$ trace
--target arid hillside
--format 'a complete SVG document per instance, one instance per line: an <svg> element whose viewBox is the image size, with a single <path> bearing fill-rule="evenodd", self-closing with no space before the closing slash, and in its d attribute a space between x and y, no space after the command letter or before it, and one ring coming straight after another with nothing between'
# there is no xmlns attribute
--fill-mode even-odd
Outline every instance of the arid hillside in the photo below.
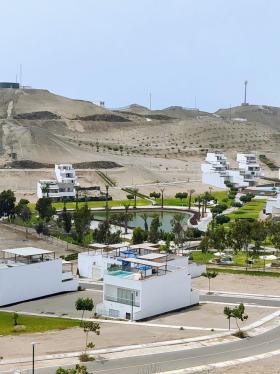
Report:
<svg viewBox="0 0 280 374"><path fill-rule="evenodd" d="M21 164L16 162L14 167L24 166L26 160L44 164L51 164L59 162L67 162L114 161L123 168L114 168L110 172L119 185L143 185L142 189L148 191L153 190L156 183L161 182L170 183L166 193L172 194L178 190L190 188L190 182L197 191L205 188L201 183L200 164L208 150L223 150L234 164L235 151L250 151L265 155L278 164L280 131L280 109L264 106L247 106L228 109L219 110L215 114L179 107L171 107L160 110L153 110L134 104L118 110L109 110L86 101L68 99L43 90L22 90L0 89L0 167L11 167L13 161L25 161ZM99 182L95 176L86 176L88 183ZM263 165L269 176L274 174ZM16 184L24 188L24 182ZM177 186L181 181L184 187Z"/></svg>

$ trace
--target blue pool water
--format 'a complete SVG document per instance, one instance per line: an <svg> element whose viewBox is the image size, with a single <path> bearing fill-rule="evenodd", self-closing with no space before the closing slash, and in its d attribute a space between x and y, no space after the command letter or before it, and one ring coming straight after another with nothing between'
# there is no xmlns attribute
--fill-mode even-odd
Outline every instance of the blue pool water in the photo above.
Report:
<svg viewBox="0 0 280 374"><path fill-rule="evenodd" d="M114 271L110 272L110 275L122 277L125 277L131 275L132 273L127 271L117 270L119 271Z"/></svg>

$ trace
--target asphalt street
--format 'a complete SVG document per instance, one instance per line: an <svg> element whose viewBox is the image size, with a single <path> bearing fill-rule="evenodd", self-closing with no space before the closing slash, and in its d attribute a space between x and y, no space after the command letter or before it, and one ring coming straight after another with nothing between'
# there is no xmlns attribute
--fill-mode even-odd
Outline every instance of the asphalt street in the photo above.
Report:
<svg viewBox="0 0 280 374"><path fill-rule="evenodd" d="M143 356L110 360L106 361L99 358L97 360L87 364L89 371L94 373L113 374L145 374L187 368L207 364L237 359L277 350L280 348L280 326L268 332L254 337L242 339L235 342L200 348L159 354L154 354ZM36 373L45 374L55 373L56 368L45 368L43 369L37 369Z"/></svg>

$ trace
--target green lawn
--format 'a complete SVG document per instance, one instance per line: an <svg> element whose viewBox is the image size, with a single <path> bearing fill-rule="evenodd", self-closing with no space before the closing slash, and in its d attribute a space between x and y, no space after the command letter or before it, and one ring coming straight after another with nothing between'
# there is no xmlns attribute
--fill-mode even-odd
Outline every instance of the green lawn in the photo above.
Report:
<svg viewBox="0 0 280 374"><path fill-rule="evenodd" d="M25 333L44 332L52 330L61 330L73 327L79 326L80 321L76 320L64 319L59 318L39 317L33 316L19 315L18 322L19 325L24 325L26 328L24 332ZM17 334L13 332L13 313L4 312L0 312L0 335L4 335Z"/></svg>
<svg viewBox="0 0 280 374"><path fill-rule="evenodd" d="M251 202L247 203L241 207L236 211L232 213L228 214L231 220L240 219L258 219L260 213L265 206L266 200L264 199L253 199Z"/></svg>
<svg viewBox="0 0 280 374"><path fill-rule="evenodd" d="M215 256L210 252L204 253L201 251L196 251L192 252L192 257L195 262L202 263L207 263Z"/></svg>

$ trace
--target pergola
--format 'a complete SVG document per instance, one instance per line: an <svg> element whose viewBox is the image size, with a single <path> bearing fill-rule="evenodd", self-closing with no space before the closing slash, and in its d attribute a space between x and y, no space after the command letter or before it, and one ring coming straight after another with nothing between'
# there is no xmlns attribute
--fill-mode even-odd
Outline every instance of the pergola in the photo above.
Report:
<svg viewBox="0 0 280 374"><path fill-rule="evenodd" d="M39 257L42 262L44 261L46 255L54 254L53 255L54 260L55 258L55 252L38 248L32 247L22 247L24 248L20 248L8 249L2 250L4 260L5 258L6 260L6 255L10 255L10 257L13 257L14 262L17 262L19 258L22 258L27 259L27 263L32 263L34 259Z"/></svg>
<svg viewBox="0 0 280 374"><path fill-rule="evenodd" d="M138 265L146 266L156 270L157 274L158 274L160 268L165 268L165 274L167 271L167 262L164 263L160 262L151 261L143 259L137 258L125 258L119 260L123 262L121 263L126 263ZM145 270L145 276L146 274L146 268Z"/></svg>

